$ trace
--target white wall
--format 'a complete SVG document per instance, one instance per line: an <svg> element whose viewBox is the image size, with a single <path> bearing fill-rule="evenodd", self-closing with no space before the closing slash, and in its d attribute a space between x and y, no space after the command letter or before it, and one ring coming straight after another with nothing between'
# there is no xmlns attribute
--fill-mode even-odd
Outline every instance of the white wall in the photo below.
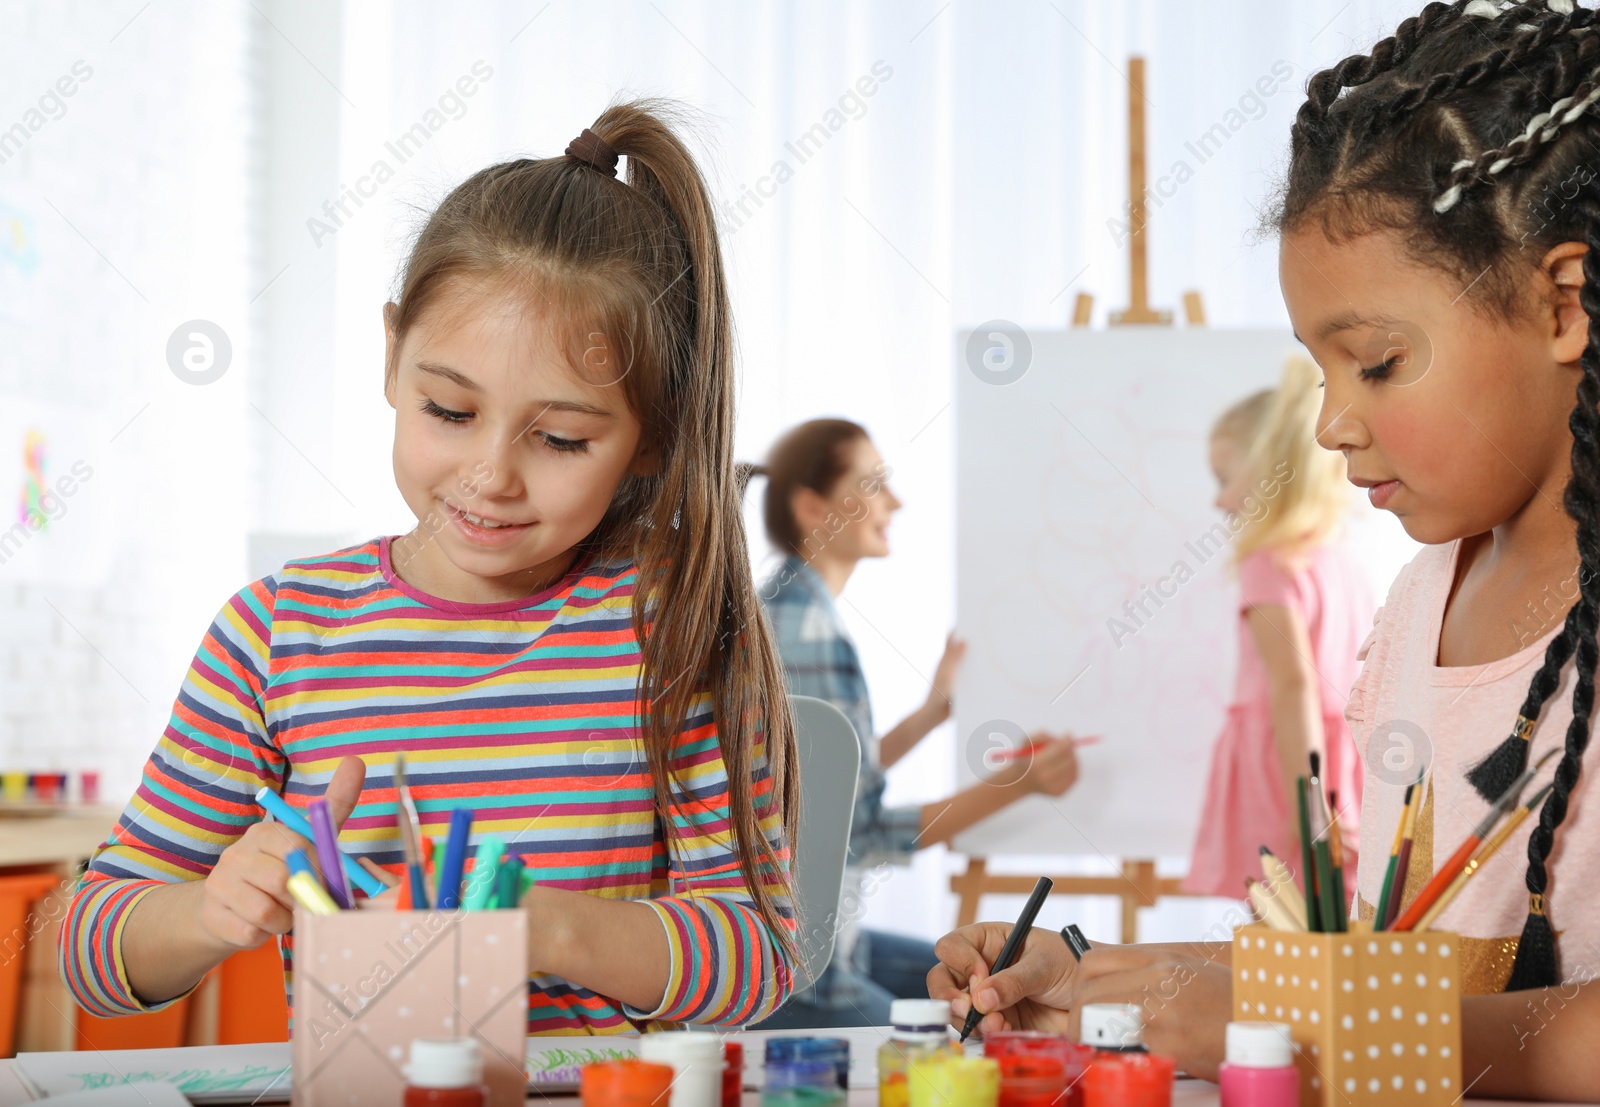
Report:
<svg viewBox="0 0 1600 1107"><path fill-rule="evenodd" d="M45 542L106 555L101 576L46 584L0 563L0 759L44 767L108 766L124 791L165 719L183 670L211 615L230 593L283 555L410 526L391 478L379 315L419 216L471 171L510 157L555 155L618 92L667 94L701 114L697 139L722 207L741 352L740 453L756 458L785 426L822 413L849 416L872 430L907 506L895 522L893 558L860 568L843 605L864 657L883 727L919 703L953 613L952 334L996 316L1027 326L1060 326L1079 288L1097 295L1097 317L1126 300L1125 249L1107 226L1125 204L1125 58L1147 56L1152 185L1278 61L1294 71L1158 209L1150 222L1153 300L1174 307L1183 288L1202 289L1214 326L1283 326L1272 243L1248 243L1306 75L1390 31L1412 2L1211 3L985 2L718 4L680 0L461 5L293 0L257 4L56 6L28 0L0 14L0 127L9 127L80 57L95 75L0 168L0 211L20 209L43 259L33 274L0 256L0 404L19 422L26 402L64 405L62 440L106 422L105 440L84 446L96 473ZM947 926L946 857L930 850L869 904L869 921L934 935ZM185 385L164 364L167 335L191 318L215 319L233 337L235 364L215 385ZM895 802L930 800L953 786L953 743L947 727L890 774ZM416 155L400 163L386 148L479 61L493 70ZM848 101L822 147L803 161L786 147L821 122L875 65L889 69L870 97ZM345 195L382 159L395 176L356 204ZM333 234L307 223L346 198ZM775 189L762 181L781 160L793 176Z"/></svg>

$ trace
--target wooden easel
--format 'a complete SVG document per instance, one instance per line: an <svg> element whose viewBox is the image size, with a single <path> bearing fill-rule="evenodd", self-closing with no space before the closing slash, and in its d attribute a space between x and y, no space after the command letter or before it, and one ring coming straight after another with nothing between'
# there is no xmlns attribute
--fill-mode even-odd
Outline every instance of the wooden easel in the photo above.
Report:
<svg viewBox="0 0 1600 1107"><path fill-rule="evenodd" d="M1150 325L1171 326L1173 321L1172 311L1153 309L1149 303L1146 205L1145 59L1134 56L1129 63L1129 136L1130 304L1125 310L1108 313L1108 326ZM1153 859L1123 859L1120 874L1095 877L1055 876L1052 894L1112 896L1121 899L1121 943L1130 944L1137 940L1137 908L1154 906L1161 896L1185 895L1179 878L1158 877ZM989 874L984 857L969 857L967 872L950 877L950 889L960 897L957 926L966 926L976 921L980 897L986 894L1027 895L1036 883L1037 876ZM1191 290L1183 294L1185 321L1190 326L1204 326L1205 318L1200 292ZM1075 298L1071 326L1089 327L1095 297L1081 290Z"/></svg>

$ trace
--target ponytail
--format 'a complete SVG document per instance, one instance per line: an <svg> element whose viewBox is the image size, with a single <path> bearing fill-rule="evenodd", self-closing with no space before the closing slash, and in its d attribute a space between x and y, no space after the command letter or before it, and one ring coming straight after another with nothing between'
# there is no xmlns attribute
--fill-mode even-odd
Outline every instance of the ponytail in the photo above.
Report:
<svg viewBox="0 0 1600 1107"><path fill-rule="evenodd" d="M677 743L696 699L709 694L729 785L728 835L749 893L790 966L795 963L794 918L777 900L791 891L787 843L793 843L798 817L798 765L783 675L754 592L740 507L742 488L732 459L735 406L732 323L712 199L687 147L673 129L683 123L679 109L658 100L611 104L563 156L512 161L484 169L458 186L426 221L408 257L391 324L397 350L406 330L468 279L491 281L517 292L555 325L573 369L599 387L620 387L641 427L640 454L651 471L624 477L599 527L584 541L585 552L631 560L639 571L632 619L643 657L637 695L657 811L668 845L705 831L667 816L692 790L671 771ZM627 162L624 178L614 176L619 157Z"/></svg>

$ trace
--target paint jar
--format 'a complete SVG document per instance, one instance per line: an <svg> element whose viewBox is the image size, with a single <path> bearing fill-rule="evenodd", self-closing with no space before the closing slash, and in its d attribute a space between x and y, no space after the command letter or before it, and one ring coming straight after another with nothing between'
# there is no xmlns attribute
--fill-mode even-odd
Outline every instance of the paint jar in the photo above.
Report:
<svg viewBox="0 0 1600 1107"><path fill-rule="evenodd" d="M722 1073L726 1066L722 1040L717 1034L703 1031L663 1031L644 1034L639 1040L640 1059L668 1065L675 1071L669 1107L720 1107L722 1094Z"/></svg>
<svg viewBox="0 0 1600 1107"><path fill-rule="evenodd" d="M837 1069L831 1059L800 1059L768 1062L765 1069L765 1079L761 1102L763 1107L845 1107L846 1091L838 1086Z"/></svg>
<svg viewBox="0 0 1600 1107"><path fill-rule="evenodd" d="M742 1045L738 1042L726 1039L723 1044L724 1054L724 1067L722 1073L721 1098L721 1107L739 1107L742 1100L744 1056Z"/></svg>
<svg viewBox="0 0 1600 1107"><path fill-rule="evenodd" d="M471 1039L452 1040L414 1040L411 1045L410 1059L404 1070L407 1082L403 1096L404 1107L487 1107L489 1091L483 1080L482 1062L477 1041Z"/></svg>
<svg viewBox="0 0 1600 1107"><path fill-rule="evenodd" d="M1113 1052L1144 1052L1142 1007L1135 1004L1089 1004L1081 1007L1080 1026L1080 1042L1097 1050Z"/></svg>
<svg viewBox="0 0 1600 1107"><path fill-rule="evenodd" d="M1280 1022L1228 1022L1226 1029L1226 1059L1219 1069L1220 1107L1298 1107L1300 1091L1299 1075L1294 1063L1294 1047L1289 1026Z"/></svg>
<svg viewBox="0 0 1600 1107"><path fill-rule="evenodd" d="M1094 1049L1073 1042L1065 1036L1029 1031L991 1033L983 1039L984 1055L997 1061L1000 1066L1000 1107L1081 1107L1081 1078Z"/></svg>
<svg viewBox="0 0 1600 1107"><path fill-rule="evenodd" d="M967 1057L959 1054L937 1053L912 1060L908 1067L909 1107L998 1107L1000 1084L1000 1067L997 1061L984 1057Z"/></svg>
<svg viewBox="0 0 1600 1107"><path fill-rule="evenodd" d="M99 800L99 791L100 775L98 771L92 770L84 770L79 774L80 782L80 789L79 800L85 804L97 804Z"/></svg>
<svg viewBox="0 0 1600 1107"><path fill-rule="evenodd" d="M674 1069L669 1065L636 1059L589 1063L580 1069L580 1093L583 1107L666 1107L674 1078Z"/></svg>
<svg viewBox="0 0 1600 1107"><path fill-rule="evenodd" d="M1143 1052L1097 1051L1085 1070L1081 1083L1083 1107L1171 1107L1176 1064L1172 1058Z"/></svg>
<svg viewBox="0 0 1600 1107"><path fill-rule="evenodd" d="M848 1089L849 1067L849 1043L847 1039L839 1038L783 1036L768 1039L765 1046L765 1064L769 1066L804 1060L825 1060L834 1066L838 1087L842 1090Z"/></svg>
<svg viewBox="0 0 1600 1107"><path fill-rule="evenodd" d="M950 1030L950 1006L947 1001L911 999L894 999L890 1009L891 1032L889 1040L878 1049L877 1060L880 1107L909 1107L908 1067L911 1060L935 1054L959 1055L959 1049Z"/></svg>

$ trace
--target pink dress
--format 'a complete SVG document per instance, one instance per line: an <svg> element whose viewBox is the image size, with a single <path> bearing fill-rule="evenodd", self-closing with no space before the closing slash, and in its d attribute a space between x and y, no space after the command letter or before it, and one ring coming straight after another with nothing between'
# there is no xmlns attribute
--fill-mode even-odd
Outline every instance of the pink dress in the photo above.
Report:
<svg viewBox="0 0 1600 1107"><path fill-rule="evenodd" d="M1193 893L1243 898L1245 877L1262 878L1259 847L1266 844L1294 871L1300 870L1299 852L1287 834L1292 810L1272 729L1267 671L1245 617L1250 607L1278 604L1300 613L1311 644L1323 725L1323 779L1325 789L1337 792L1343 841L1352 847L1357 843L1364 771L1345 718L1346 702L1360 669L1356 655L1371 625L1377 604L1369 580L1346 542L1336 538L1287 564L1271 551L1255 551L1240 564L1239 656L1234 698L1213 753L1199 828L1183 890ZM1346 848L1347 888L1354 889L1354 848Z"/></svg>

